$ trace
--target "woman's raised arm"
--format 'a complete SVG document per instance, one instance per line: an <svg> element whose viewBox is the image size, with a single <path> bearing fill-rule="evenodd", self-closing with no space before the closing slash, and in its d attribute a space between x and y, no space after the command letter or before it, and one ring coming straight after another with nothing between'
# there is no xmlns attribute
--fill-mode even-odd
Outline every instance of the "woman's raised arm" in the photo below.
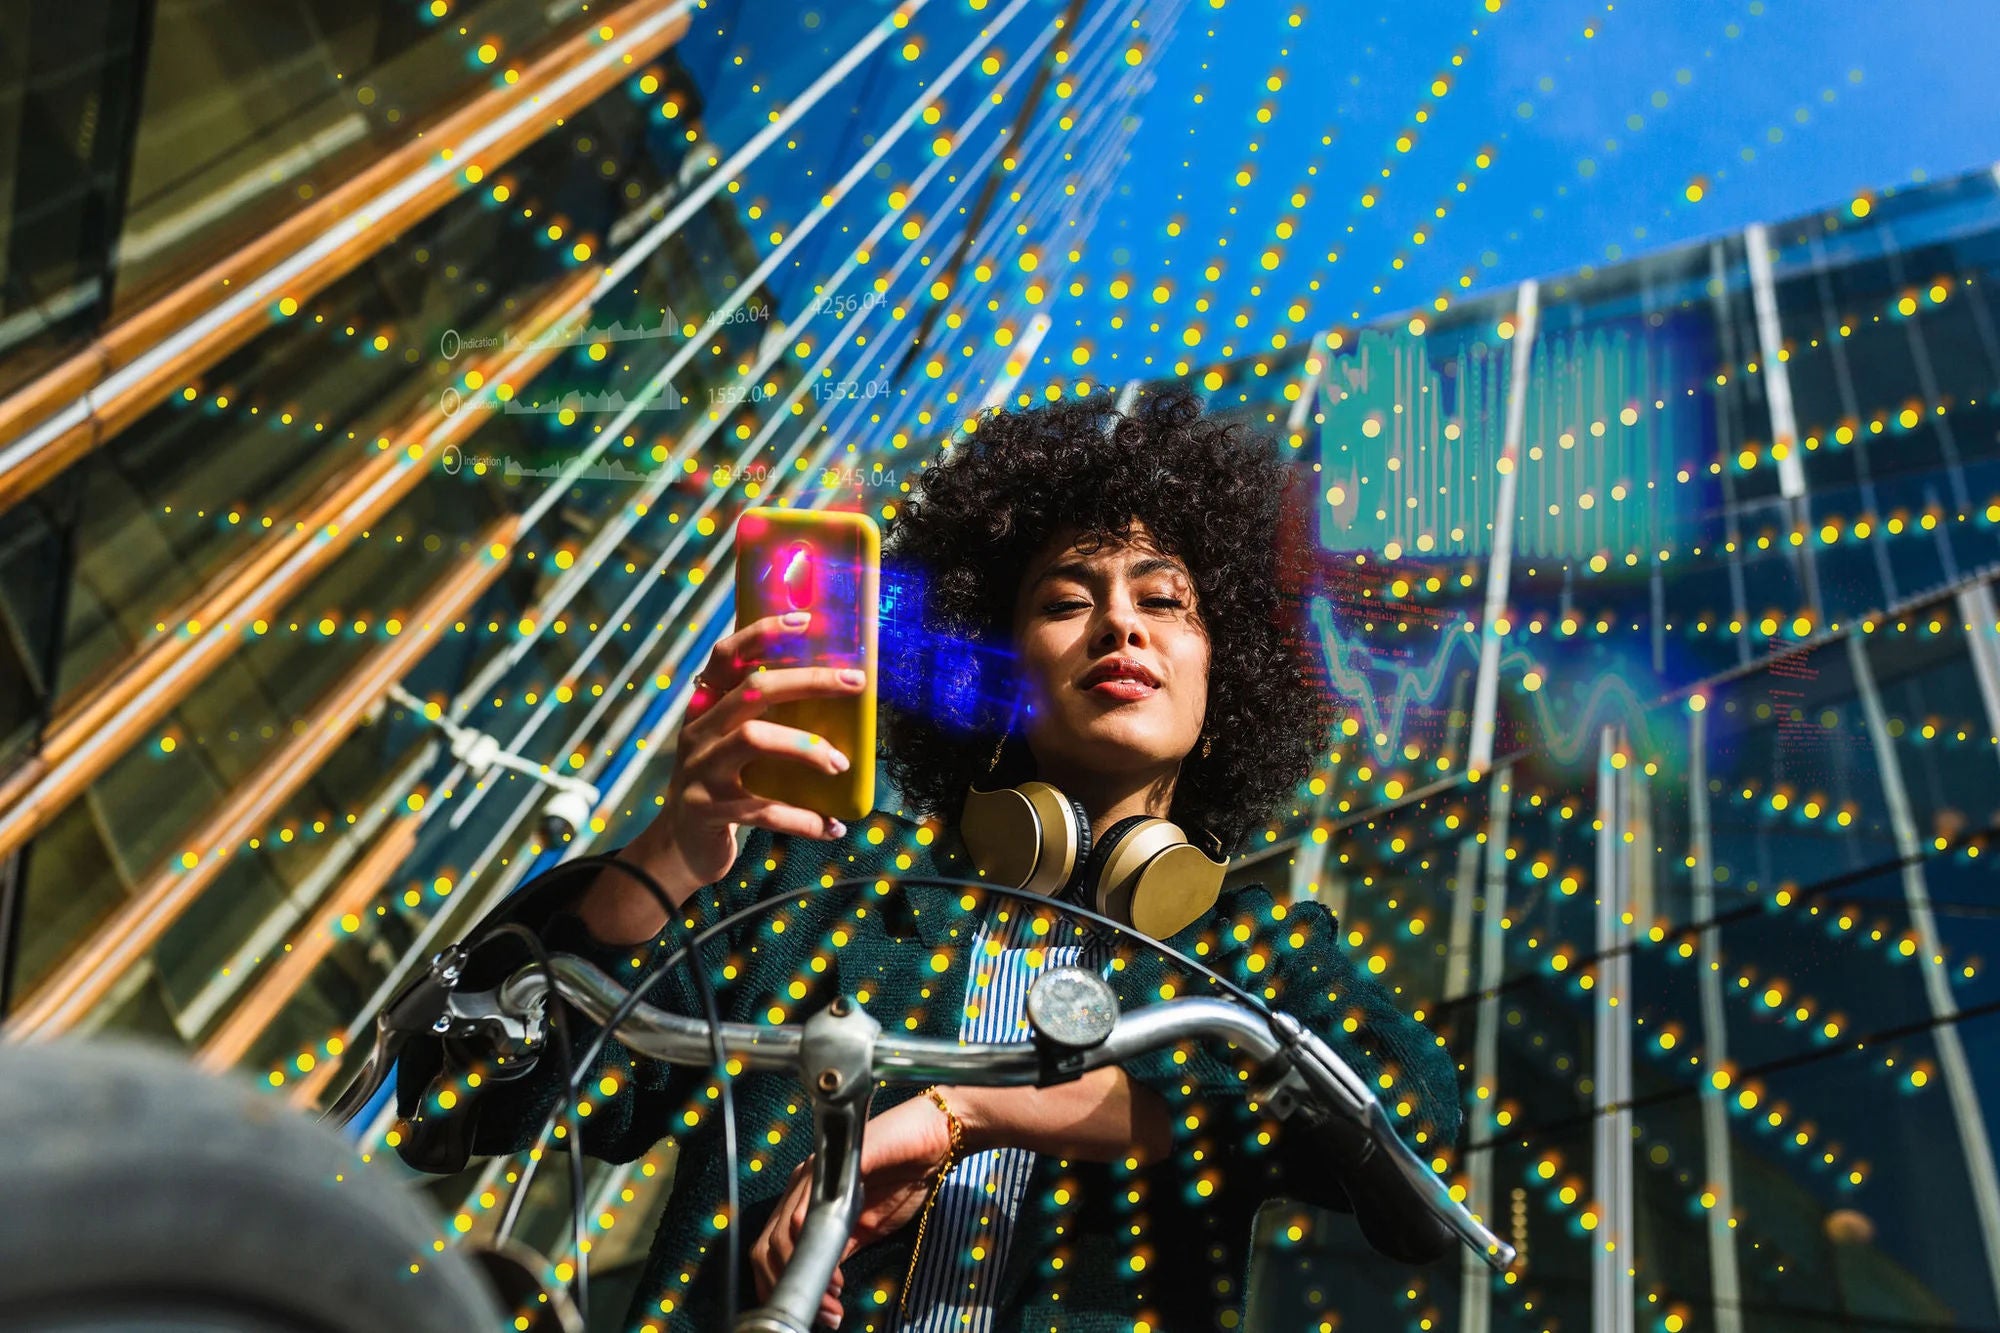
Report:
<svg viewBox="0 0 2000 1333"><path fill-rule="evenodd" d="M660 812L625 852L661 885L676 912L697 889L726 876L737 856L736 835L741 824L818 839L837 839L846 833L841 822L819 813L754 795L745 790L740 776L747 762L765 756L783 756L836 773L849 768L852 760L815 734L775 723L761 716L770 705L791 700L859 693L866 682L862 672L821 667L761 668L773 645L809 626L810 612L794 612L753 621L719 640L700 674L677 734L674 767ZM575 910L597 940L618 947L654 939L666 926L670 910L630 875L607 869L586 892Z"/></svg>

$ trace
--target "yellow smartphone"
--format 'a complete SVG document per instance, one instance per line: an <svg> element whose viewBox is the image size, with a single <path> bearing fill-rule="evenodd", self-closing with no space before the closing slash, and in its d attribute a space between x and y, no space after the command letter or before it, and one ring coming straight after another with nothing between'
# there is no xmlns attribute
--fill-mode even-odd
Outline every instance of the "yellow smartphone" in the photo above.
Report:
<svg viewBox="0 0 2000 1333"><path fill-rule="evenodd" d="M772 721L820 735L850 759L850 769L832 774L790 757L759 756L742 769L743 787L753 794L848 821L862 818L874 810L878 638L881 532L876 523L863 513L759 506L740 514L735 537L737 565L736 625L795 610L809 611L813 618L804 632L774 646L761 662L768 667L810 666L859 667L867 677L859 694L803 699L774 705L764 714Z"/></svg>

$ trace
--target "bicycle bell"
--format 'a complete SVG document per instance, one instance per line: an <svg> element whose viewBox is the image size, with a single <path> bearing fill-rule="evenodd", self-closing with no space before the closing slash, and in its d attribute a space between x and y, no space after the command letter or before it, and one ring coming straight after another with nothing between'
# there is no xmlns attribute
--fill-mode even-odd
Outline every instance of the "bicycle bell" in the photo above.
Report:
<svg viewBox="0 0 2000 1333"><path fill-rule="evenodd" d="M1096 973L1080 967L1058 967L1043 974L1030 988L1026 1002L1027 1015L1036 1035L1045 1042L1074 1052L1098 1047L1110 1036L1119 1019L1119 1006L1112 986Z"/></svg>

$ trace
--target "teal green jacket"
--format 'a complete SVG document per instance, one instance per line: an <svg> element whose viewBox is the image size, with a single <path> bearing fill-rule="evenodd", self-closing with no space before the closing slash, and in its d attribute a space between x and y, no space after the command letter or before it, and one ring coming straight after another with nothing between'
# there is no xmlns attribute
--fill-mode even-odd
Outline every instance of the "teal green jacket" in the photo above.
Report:
<svg viewBox="0 0 2000 1333"><path fill-rule="evenodd" d="M998 1329L1120 1333L1225 1329L1240 1326L1254 1214L1272 1198L1349 1210L1322 1146L1249 1102L1233 1050L1191 1043L1125 1067L1173 1108L1174 1152L1145 1168L1037 1156L999 1283ZM878 810L833 843L752 831L729 876L692 896L658 943L616 951L595 942L567 912L531 922L552 949L587 956L616 978L630 980L726 914L762 897L784 901L710 944L707 962L725 1020L800 1023L842 991L856 997L887 1031L955 1038L960 1028L972 942L984 913L1022 910L1021 901L987 891L898 884L894 874L978 878L956 833ZM1388 990L1346 958L1332 917L1317 902L1279 903L1258 883L1227 891L1210 913L1167 941L1305 1022L1372 1083L1406 1139L1428 1159L1453 1146L1461 1125L1456 1067L1442 1040L1400 1010ZM676 1176L626 1327L666 1333L721 1330L728 1233L715 1225L726 1199L720 1107L713 1070L641 1059L613 1040L586 1084L585 1152L617 1163L637 1159L669 1135L678 1140ZM741 1158L739 1243L755 1241L792 1171L813 1150L810 1102L789 1075L747 1072L733 1081ZM553 1056L515 1083L487 1081L441 1112L426 1063L406 1056L398 1080L399 1113L471 1118L459 1127L476 1155L525 1149L556 1102L561 1078ZM913 1226L855 1253L844 1266L844 1333L888 1333L909 1263ZM1177 996L1216 993L1205 977L1125 941L1107 973L1125 1012ZM686 969L676 968L649 990L651 1003L685 1015L703 1013ZM877 1115L923 1088L881 1085L870 1108ZM740 1261L739 1309L755 1304L748 1254ZM1295 1328L1317 1327L1326 1312L1301 1310ZM855 876L871 877L853 888L822 887ZM580 1044L596 1031L578 1019Z"/></svg>

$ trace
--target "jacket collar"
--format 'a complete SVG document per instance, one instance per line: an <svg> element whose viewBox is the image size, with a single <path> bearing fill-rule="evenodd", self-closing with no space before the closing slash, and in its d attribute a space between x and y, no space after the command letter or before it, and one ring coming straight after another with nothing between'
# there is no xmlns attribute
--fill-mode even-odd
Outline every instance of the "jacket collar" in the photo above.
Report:
<svg viewBox="0 0 2000 1333"><path fill-rule="evenodd" d="M927 949L951 949L969 945L978 928L979 914L966 912L957 905L964 892L945 886L914 887L904 891L896 887L898 875L932 875L975 880L980 878L955 824L947 824L929 845L915 845L914 840L885 851L873 867L880 876L890 879L892 892L878 898L870 891L863 891L872 911L879 912L882 931L889 936L920 940ZM909 852L911 863L907 870L899 870L894 862L898 852Z"/></svg>

